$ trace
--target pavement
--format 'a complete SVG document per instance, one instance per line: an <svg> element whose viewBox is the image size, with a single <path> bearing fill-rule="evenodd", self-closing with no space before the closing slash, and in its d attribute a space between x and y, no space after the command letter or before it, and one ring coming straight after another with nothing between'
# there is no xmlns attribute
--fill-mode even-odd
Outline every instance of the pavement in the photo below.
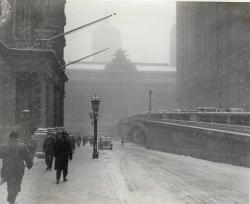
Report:
<svg viewBox="0 0 250 204"><path fill-rule="evenodd" d="M26 169L22 187L22 192L18 195L17 204L105 204L249 204L249 169L247 168L216 163L192 158L184 156L180 156L146 149L136 145L127 143L123 148L120 143L114 142L114 149L100 151L99 159L95 160L92 159L92 149L89 145L77 149L72 160L69 164L69 169L68 182L60 182L60 184L56 185L55 171L46 171L45 160L35 159L34 167L30 170ZM6 184L0 185L0 204L6 203Z"/></svg>

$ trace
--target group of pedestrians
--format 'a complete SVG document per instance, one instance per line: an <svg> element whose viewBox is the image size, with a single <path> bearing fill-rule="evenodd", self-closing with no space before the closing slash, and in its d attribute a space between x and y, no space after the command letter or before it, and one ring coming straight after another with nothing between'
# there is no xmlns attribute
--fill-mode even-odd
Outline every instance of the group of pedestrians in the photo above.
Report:
<svg viewBox="0 0 250 204"><path fill-rule="evenodd" d="M46 169L51 171L53 162L53 157L55 157L55 163L54 168L56 171L56 183L59 184L61 176L61 173L63 173L63 181L65 182L67 181L68 169L68 161L73 159L73 155L75 143L75 139L72 138L74 137L70 137L66 131L64 131L60 133L57 133L56 138L55 140L50 133L44 141L43 147L43 151L45 155L45 162L47 167Z"/></svg>
<svg viewBox="0 0 250 204"><path fill-rule="evenodd" d="M31 169L33 165L33 161L35 153L36 145L32 139L30 138L26 141L21 142L18 132L13 131L9 135L9 140L7 143L0 145L0 159L2 159L1 177L0 184L7 183L7 191L8 193L7 200L10 204L14 204L16 200L17 195L21 190L21 185L25 170L25 166L26 168ZM45 156L46 170L51 171L52 169L53 160L55 157L54 168L56 171L56 183L60 184L61 174L63 174L63 182L67 182L68 168L68 164L69 160L72 160L76 144L79 148L82 141L84 146L86 144L86 140L84 137L82 140L80 136L75 139L74 136L71 136L65 131L61 132L58 132L54 138L49 132L45 139L43 145L43 152Z"/></svg>

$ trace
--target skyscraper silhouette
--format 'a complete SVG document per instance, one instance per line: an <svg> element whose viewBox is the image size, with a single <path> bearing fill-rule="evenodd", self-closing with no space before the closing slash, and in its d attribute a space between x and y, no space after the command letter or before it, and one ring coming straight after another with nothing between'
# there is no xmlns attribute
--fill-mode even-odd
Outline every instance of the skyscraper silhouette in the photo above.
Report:
<svg viewBox="0 0 250 204"><path fill-rule="evenodd" d="M120 31L116 28L112 26L109 20L102 24L93 31L92 44L92 48L93 52L97 52L95 51L102 49L109 47L110 49L110 54L101 55L97 55L93 57L93 60L99 62L106 62L110 61L114 54L118 49L122 48L122 41Z"/></svg>

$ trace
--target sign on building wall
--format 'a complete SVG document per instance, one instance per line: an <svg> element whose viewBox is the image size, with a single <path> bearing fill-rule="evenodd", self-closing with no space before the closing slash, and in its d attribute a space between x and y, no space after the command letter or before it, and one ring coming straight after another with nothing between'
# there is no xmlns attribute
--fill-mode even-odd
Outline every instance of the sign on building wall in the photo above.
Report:
<svg viewBox="0 0 250 204"><path fill-rule="evenodd" d="M60 29L56 27L42 27L40 28L35 28L34 31L34 38L33 40L29 40L25 39L26 40L18 39L16 41L16 48L21 49L36 49L40 48L45 49L49 49L48 45L48 41L45 39L47 39L56 35L59 33L60 33Z"/></svg>
<svg viewBox="0 0 250 204"><path fill-rule="evenodd" d="M47 39L56 35L60 33L59 29L54 27L44 27L42 28L35 28L34 31L34 36L36 40L45 39Z"/></svg>

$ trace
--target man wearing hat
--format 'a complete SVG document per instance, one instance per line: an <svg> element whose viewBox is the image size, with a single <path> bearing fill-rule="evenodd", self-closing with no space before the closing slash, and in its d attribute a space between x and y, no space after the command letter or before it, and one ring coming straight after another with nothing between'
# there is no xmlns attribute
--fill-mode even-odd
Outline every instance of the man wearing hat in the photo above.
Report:
<svg viewBox="0 0 250 204"><path fill-rule="evenodd" d="M46 170L51 170L53 161L54 152L54 148L55 142L53 138L51 133L48 133L47 136L44 141L43 146L43 151L45 155L45 161L47 168Z"/></svg>
<svg viewBox="0 0 250 204"><path fill-rule="evenodd" d="M55 162L56 178L57 182L55 183L59 184L61 175L61 172L63 172L63 181L65 182L67 181L68 167L68 160L72 160L72 153L71 144L67 137L69 137L68 136L67 132L63 131L61 135L61 138L57 140L54 150L55 158Z"/></svg>
<svg viewBox="0 0 250 204"><path fill-rule="evenodd" d="M9 135L9 142L0 146L0 159L3 159L2 174L3 180L6 180L7 184L7 189L8 193L7 200L10 204L14 204L17 196L20 191L21 191L21 187L22 179L24 175L25 165L29 169L31 169L33 165L32 157L29 153L27 146L25 144L18 141L18 136L19 136L17 132L11 132Z"/></svg>

